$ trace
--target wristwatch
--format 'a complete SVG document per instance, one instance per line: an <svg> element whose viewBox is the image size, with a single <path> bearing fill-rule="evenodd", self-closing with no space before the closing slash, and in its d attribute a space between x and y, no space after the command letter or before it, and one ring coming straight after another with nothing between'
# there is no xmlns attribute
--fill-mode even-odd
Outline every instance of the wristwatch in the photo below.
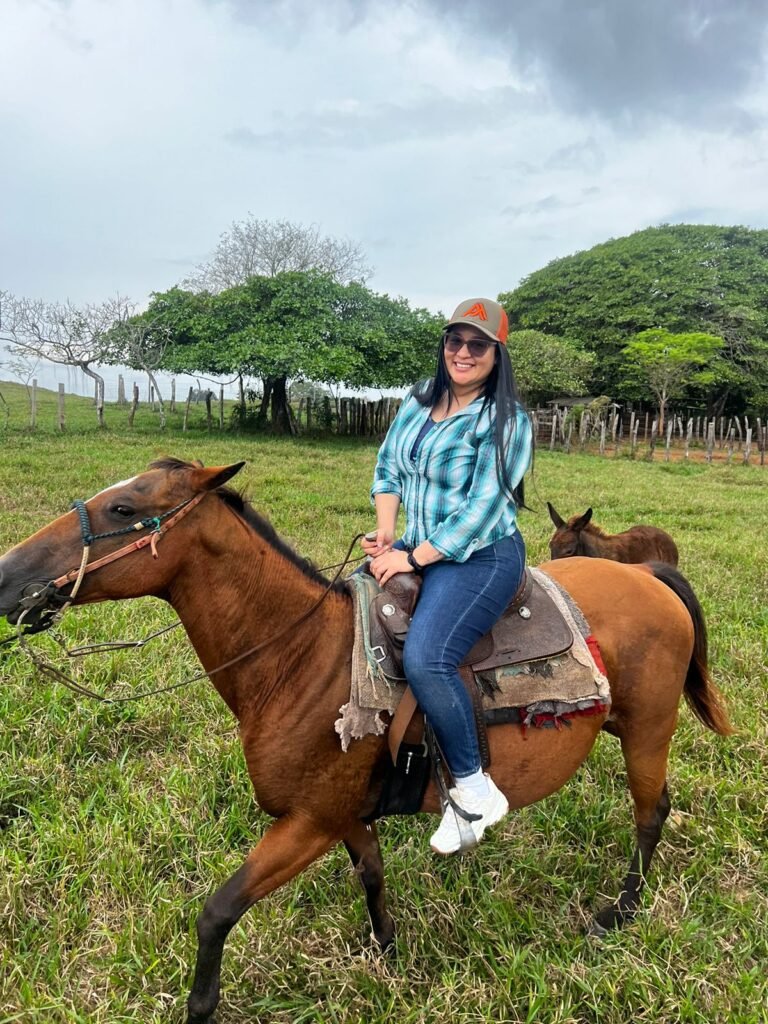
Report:
<svg viewBox="0 0 768 1024"><path fill-rule="evenodd" d="M407 556L407 560L409 564L412 568L415 574L422 575L424 570L424 567L418 563L413 554L413 552L408 552Z"/></svg>

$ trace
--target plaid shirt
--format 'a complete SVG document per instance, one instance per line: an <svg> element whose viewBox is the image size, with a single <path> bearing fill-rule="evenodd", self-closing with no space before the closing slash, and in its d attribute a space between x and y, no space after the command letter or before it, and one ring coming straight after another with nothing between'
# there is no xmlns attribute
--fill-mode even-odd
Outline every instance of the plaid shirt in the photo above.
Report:
<svg viewBox="0 0 768 1024"><path fill-rule="evenodd" d="M404 401L379 451L371 494L387 493L399 496L406 516L405 544L411 549L428 540L446 559L463 562L477 550L514 533L517 528L515 504L503 491L497 478L495 448L495 410L493 406L481 413L482 397L434 426L423 438L414 461L411 456L413 445L431 412L410 394ZM529 466L532 452L532 432L527 413L520 407L507 453L507 466L513 487L520 482Z"/></svg>

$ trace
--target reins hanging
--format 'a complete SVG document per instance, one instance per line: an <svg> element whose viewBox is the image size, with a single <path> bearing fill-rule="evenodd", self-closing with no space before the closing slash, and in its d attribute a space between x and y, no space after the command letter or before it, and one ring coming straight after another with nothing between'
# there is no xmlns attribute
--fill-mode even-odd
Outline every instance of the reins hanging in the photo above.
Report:
<svg viewBox="0 0 768 1024"><path fill-rule="evenodd" d="M332 567L338 570L316 602L297 619L265 640L209 671L204 670L178 683L125 697L107 697L80 684L37 654L29 644L23 631L24 617L34 609L28 608L20 615L17 624L17 637L24 651L40 672L79 695L88 697L101 703L125 703L178 689L205 677L210 677L244 660L278 640L309 619L324 601L340 577L342 569L351 562L362 560L349 557L355 545L365 535L359 532L351 541L343 561ZM84 543L84 553L79 570L72 570L53 581L54 590L75 579L78 587L85 574L152 543L153 557L157 557L156 541L209 492L202 493L164 514L163 519L173 516L161 526L159 517L108 535L91 535L84 503L77 503L85 512L84 517L78 507ZM92 540L129 532L147 525L155 525L154 533L87 565L87 552ZM176 622L158 631L142 641L95 644L65 652L70 657L77 657L103 650L120 649L124 647L141 647L155 637L171 630L181 623ZM66 603L55 616L58 621L73 600L71 593Z"/></svg>

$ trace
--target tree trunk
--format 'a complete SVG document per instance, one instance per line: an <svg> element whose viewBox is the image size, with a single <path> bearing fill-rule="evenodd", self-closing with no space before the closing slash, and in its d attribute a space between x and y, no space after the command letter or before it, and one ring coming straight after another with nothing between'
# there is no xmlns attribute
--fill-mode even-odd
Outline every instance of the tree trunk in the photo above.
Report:
<svg viewBox="0 0 768 1024"><path fill-rule="evenodd" d="M287 390L287 380L285 376L270 379L271 389L270 406L270 431L275 434L290 434L295 435L297 432L293 414L288 401Z"/></svg>
<svg viewBox="0 0 768 1024"><path fill-rule="evenodd" d="M263 392L261 404L257 416L257 422L260 427L266 426L272 388L272 378L262 378Z"/></svg>
<svg viewBox="0 0 768 1024"><path fill-rule="evenodd" d="M80 362L76 364L81 368L83 372L95 382L95 400L98 424L101 429L105 426L104 415L104 399L105 387L103 378L89 367L87 363Z"/></svg>
<svg viewBox="0 0 768 1024"><path fill-rule="evenodd" d="M297 434L297 428L293 414L288 402L287 391L287 379L284 375L280 377L263 377L263 396L258 415L258 421L261 426L268 426L269 431L274 434ZM266 418L269 411L269 420Z"/></svg>
<svg viewBox="0 0 768 1024"><path fill-rule="evenodd" d="M151 370L145 368L157 399L159 407L160 428L165 430L166 424L166 418L164 402L157 382Z"/></svg>

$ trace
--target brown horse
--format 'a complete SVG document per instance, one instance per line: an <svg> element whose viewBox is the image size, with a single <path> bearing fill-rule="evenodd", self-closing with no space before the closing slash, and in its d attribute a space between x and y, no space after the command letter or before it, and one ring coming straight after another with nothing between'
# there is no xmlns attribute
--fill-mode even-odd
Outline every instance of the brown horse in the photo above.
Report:
<svg viewBox="0 0 768 1024"><path fill-rule="evenodd" d="M133 479L113 485L39 531L0 559L0 613L30 624L77 586L76 604L154 595L173 605L215 687L238 720L248 769L259 805L276 819L240 868L207 902L199 917L197 966L188 1005L191 1024L210 1022L218 1002L221 958L227 934L255 902L286 882L341 841L360 872L375 939L384 948L393 940L394 925L385 903L382 860L376 830L361 820L371 811L388 754L385 737L369 735L342 752L333 724L349 694L353 626L351 600L341 584L332 585L281 541L270 525L233 491L223 486L243 465L212 468L167 459ZM585 760L601 728L620 738L635 812L637 844L619 899L596 915L596 933L631 920L638 906L642 885L670 808L666 781L667 757L683 692L702 724L724 736L730 731L727 714L707 674L707 636L699 603L685 578L669 566L636 567L576 558L547 564L546 571L572 593L597 636L611 685L613 702L609 715L576 718L569 729L557 731L501 725L489 730L494 778L516 809L557 791ZM141 535L142 524L153 530L153 545L125 544L125 534ZM430 784L421 809L432 813L441 810L436 789ZM83 558L84 544L97 548L88 565Z"/></svg>
<svg viewBox="0 0 768 1024"><path fill-rule="evenodd" d="M607 535L595 524L591 522L592 512L591 506L582 516L575 516L566 522L560 516L551 503L547 502L550 517L556 529L549 543L552 560L575 556L602 558L629 563L638 563L656 561L664 562L676 567L678 563L678 549L670 535L660 528L646 525L637 525L615 535Z"/></svg>

